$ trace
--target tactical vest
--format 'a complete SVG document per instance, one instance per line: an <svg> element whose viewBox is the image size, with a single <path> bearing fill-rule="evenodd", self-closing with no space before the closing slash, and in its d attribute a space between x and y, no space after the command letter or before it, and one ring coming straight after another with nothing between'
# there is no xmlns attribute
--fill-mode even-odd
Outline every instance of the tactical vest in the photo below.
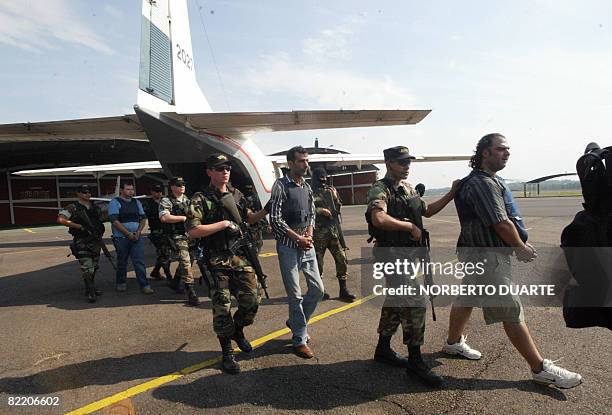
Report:
<svg viewBox="0 0 612 415"><path fill-rule="evenodd" d="M323 203L323 207L329 210L332 214L337 213L337 206L335 206L335 202L333 197L332 188L326 185L319 188L314 192L315 204L315 208L319 207L317 205L319 200ZM315 220L315 226L319 229L324 227L328 227L333 226L333 219L322 214L317 214Z"/></svg>
<svg viewBox="0 0 612 415"><path fill-rule="evenodd" d="M101 219L101 210L91 201L91 208L88 209L80 203L76 202L75 205L76 211L71 217L71 221L79 224L90 230L90 232L94 232L100 235L104 234L104 226ZM86 231L69 228L69 233L77 238L84 238L91 235Z"/></svg>
<svg viewBox="0 0 612 415"><path fill-rule="evenodd" d="M159 202L157 202L152 198L146 200L143 207L147 216L148 222L149 227L151 231L158 231L162 229L162 224L159 218Z"/></svg>
<svg viewBox="0 0 612 415"><path fill-rule="evenodd" d="M304 228L308 226L310 222L312 197L308 189L305 185L301 187L296 185L285 185L286 200L282 206L282 217L289 227L295 229Z"/></svg>
<svg viewBox="0 0 612 415"><path fill-rule="evenodd" d="M417 195L413 196L408 195L404 187L399 185L396 189L392 179L385 178L380 181L386 186L389 196L387 202L387 214L396 219L409 221L418 227L422 230L423 226L422 216L423 214L421 198ZM410 232L402 231L391 231L379 229L372 225L371 211L366 212L366 220L368 224L368 231L372 238L376 239L376 246L381 247L403 247L420 246L422 242L412 240Z"/></svg>
<svg viewBox="0 0 612 415"><path fill-rule="evenodd" d="M120 207L118 216L117 220L121 223L136 222L136 223L140 222L140 218L137 200L133 198L127 201L120 197L114 198L120 203Z"/></svg>
<svg viewBox="0 0 612 415"><path fill-rule="evenodd" d="M217 194L217 190L211 187L202 192L201 196L204 201L202 208L203 213L202 224L210 224L226 220L235 221L231 214L223 206ZM228 252L230 248L238 239L239 235L231 234L228 228L201 239L201 244L209 256L214 256L218 254L224 254ZM243 215L245 201L240 192L234 192L233 195L240 214ZM209 206L205 201L210 201L213 206Z"/></svg>
<svg viewBox="0 0 612 415"><path fill-rule="evenodd" d="M172 196L168 196L168 198L172 204L172 207L169 213L174 216L186 216L190 202L190 200L186 196L182 202ZM174 223L162 223L162 228L164 233L170 235L184 235L186 231L184 222L178 222Z"/></svg>

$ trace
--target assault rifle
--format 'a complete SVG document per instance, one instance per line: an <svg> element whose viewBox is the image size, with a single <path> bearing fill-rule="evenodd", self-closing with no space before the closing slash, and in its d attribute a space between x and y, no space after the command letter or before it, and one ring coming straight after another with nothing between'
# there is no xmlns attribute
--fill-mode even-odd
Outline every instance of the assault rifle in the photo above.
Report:
<svg viewBox="0 0 612 415"><path fill-rule="evenodd" d="M341 214L337 209L332 196L333 191L331 187L323 192L323 196L325 201L330 208L332 225L335 226L338 232L338 236L339 242L343 250L348 250L343 233L341 223Z"/></svg>
<svg viewBox="0 0 612 415"><path fill-rule="evenodd" d="M434 300L435 296L431 292L431 288L434 284L433 277L431 270L430 261L431 261L430 254L430 242L429 233L427 230L423 229L421 233L421 248L419 248L423 250L423 256L425 268L423 272L424 272L424 281L426 286L430 288L429 300L431 305L433 321L436 321L436 317L434 304Z"/></svg>
<svg viewBox="0 0 612 415"><path fill-rule="evenodd" d="M110 263L115 272L117 269L112 256L102 239L102 234L94 227L89 218L86 214L84 214L79 216L84 223L81 224L83 230L85 230L89 235L92 238L99 242L103 253ZM78 259L76 248L73 241L70 246L71 254L73 255Z"/></svg>
<svg viewBox="0 0 612 415"><path fill-rule="evenodd" d="M230 248L231 254L243 253L246 258L254 268L257 279L263 290L267 299L270 299L267 289L267 276L263 271L257 253L257 246L255 241L253 240L252 235L249 231L247 223L243 220L238 211L234 197L231 193L227 193L219 200L223 206L230 214L240 229L241 236Z"/></svg>

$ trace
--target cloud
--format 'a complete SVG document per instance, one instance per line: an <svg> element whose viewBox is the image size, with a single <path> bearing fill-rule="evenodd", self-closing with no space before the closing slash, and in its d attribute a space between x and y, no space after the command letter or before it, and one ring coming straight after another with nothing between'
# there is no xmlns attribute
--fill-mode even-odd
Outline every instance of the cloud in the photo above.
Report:
<svg viewBox="0 0 612 415"><path fill-rule="evenodd" d="M327 28L320 31L314 36L303 40L302 43L303 47L302 52L306 57L320 61L337 60L348 60L351 56L351 52L350 47L351 37L362 27L365 22L366 13L363 13L358 15L349 17L342 23L332 28Z"/></svg>
<svg viewBox="0 0 612 415"><path fill-rule="evenodd" d="M278 54L261 57L257 64L243 75L242 82L256 93L262 95L273 93L280 93L303 100L314 101L317 106L350 109L374 109L405 108L415 102L414 97L402 88L397 85L388 77L374 78L337 68L324 68L315 64L296 62L289 54Z"/></svg>
<svg viewBox="0 0 612 415"><path fill-rule="evenodd" d="M406 108L417 101L408 90L398 85L389 76L371 77L346 68L355 68L345 63L351 56L351 44L352 38L364 24L364 14L346 18L343 24L321 30L317 34L302 41L302 49L292 53L280 52L261 56L255 60L246 72L231 75L231 84L252 91L260 97L272 94L277 94L300 104L304 103L310 107L356 109L375 109Z"/></svg>
<svg viewBox="0 0 612 415"><path fill-rule="evenodd" d="M29 51L39 51L43 49L56 49L54 44L57 40L84 46L108 55L112 54L113 50L98 36L82 22L82 19L73 12L65 0L49 0L43 1L27 0L25 1L7 1L0 4L0 42Z"/></svg>

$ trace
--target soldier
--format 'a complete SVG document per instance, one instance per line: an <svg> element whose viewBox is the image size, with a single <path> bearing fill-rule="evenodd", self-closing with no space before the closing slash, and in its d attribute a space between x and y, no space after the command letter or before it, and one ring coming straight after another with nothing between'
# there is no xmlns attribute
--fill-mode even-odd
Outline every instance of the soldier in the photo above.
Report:
<svg viewBox="0 0 612 415"><path fill-rule="evenodd" d="M375 239L375 257L377 261L390 262L396 259L399 250L404 255L410 247L418 247L421 243L422 216L430 217L438 212L452 200L459 182L455 181L451 190L439 200L427 205L410 184L404 180L408 177L410 162L414 157L409 154L408 148L401 146L384 149L384 155L387 171L384 178L375 182L370 189L367 196L368 205L366 216L371 236ZM432 371L422 358L420 348L424 340L426 305L424 296L416 295L409 298L403 298L401 303L397 304L398 299L386 298L382 309L378 328L379 338L374 357L376 361L403 367L418 376L429 385L440 386L443 378ZM401 323L403 332L403 341L408 347L408 358L401 357L390 348L390 340ZM387 278L387 285L393 284L397 277L394 275ZM413 279L400 281L407 284L419 284Z"/></svg>
<svg viewBox="0 0 612 415"><path fill-rule="evenodd" d="M339 298L344 301L351 302L355 300L356 296L349 292L347 285L348 272L347 267L348 263L345 250L348 249L345 245L342 230L339 226L339 216L342 203L335 187L327 184L328 175L325 169L319 167L313 170L312 179L312 185L316 216L314 233L313 237L319 272L323 277L324 255L328 248L334 258L336 269L336 277L339 283ZM330 298L329 294L325 292L323 298L325 300Z"/></svg>
<svg viewBox="0 0 612 415"><path fill-rule="evenodd" d="M58 223L69 228L69 232L73 237L73 241L71 245L71 251L79 261L85 286L88 301L92 303L96 301L96 296L102 295L101 291L95 288L95 274L98 269L99 258L102 247L102 236L105 230L102 221L102 213L99 207L90 201L91 195L91 189L86 185L81 185L76 192L78 198L77 202L69 205L60 211L57 220Z"/></svg>
<svg viewBox="0 0 612 415"><path fill-rule="evenodd" d="M210 186L202 192L194 193L188 213L187 229L191 238L200 238L208 259L208 264L212 280L208 281L213 308L213 328L218 337L223 355L222 367L225 372L233 374L239 373L240 368L234 357L231 342L232 338L241 350L248 353L253 347L245 337L243 328L252 324L258 308L259 301L256 276L252 264L246 259L243 250L234 250L235 244L242 238L240 228L226 207L228 202L235 204L241 219L251 224L261 220L267 212L264 210L254 213L248 209L242 193L228 184L232 167L226 155L217 153L209 156L206 161L206 171L210 179ZM231 312L231 293L237 298L238 309L232 317Z"/></svg>
<svg viewBox="0 0 612 415"><path fill-rule="evenodd" d="M172 279L170 267L170 259L167 255L168 249L165 245L165 239L163 235L162 223L159 218L159 205L162 199L163 191L161 185L157 184L152 187L150 192L151 198L143 200L143 207L148 220L149 232L150 230L149 238L156 249L156 262L150 276L155 279L162 280L165 278L160 273L160 269L163 269L167 279Z"/></svg>
<svg viewBox="0 0 612 415"><path fill-rule="evenodd" d="M174 278L167 284L178 293L182 292L180 285L180 279L182 279L187 293L187 300L189 305L196 306L200 303L194 288L194 279L191 266L195 257L190 250L189 241L186 234L185 223L190 201L185 194L185 183L182 177L175 177L170 180L170 186L171 192L168 196L163 198L160 203L159 217L163 227L165 240L169 249L172 253L168 252L169 258L173 254L178 254L178 266Z"/></svg>
<svg viewBox="0 0 612 415"><path fill-rule="evenodd" d="M260 253L262 249L263 245L263 233L269 229L269 224L265 217L259 221L251 226L250 228L253 239L257 245L257 252ZM258 196L254 189L252 184L247 184L245 187L244 197L245 197L247 208L254 212L262 211L262 206Z"/></svg>

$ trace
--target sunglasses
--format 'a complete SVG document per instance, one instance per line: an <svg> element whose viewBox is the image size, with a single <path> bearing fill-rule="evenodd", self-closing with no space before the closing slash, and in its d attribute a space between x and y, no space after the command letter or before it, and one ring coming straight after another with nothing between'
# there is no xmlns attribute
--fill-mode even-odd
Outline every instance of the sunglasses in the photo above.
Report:
<svg viewBox="0 0 612 415"><path fill-rule="evenodd" d="M226 166L218 166L213 168L214 171L219 172L228 171L229 173L232 169L232 167L228 165L224 165Z"/></svg>
<svg viewBox="0 0 612 415"><path fill-rule="evenodd" d="M399 159L401 160L396 160L397 163L402 166L407 166L411 164L411 159Z"/></svg>

